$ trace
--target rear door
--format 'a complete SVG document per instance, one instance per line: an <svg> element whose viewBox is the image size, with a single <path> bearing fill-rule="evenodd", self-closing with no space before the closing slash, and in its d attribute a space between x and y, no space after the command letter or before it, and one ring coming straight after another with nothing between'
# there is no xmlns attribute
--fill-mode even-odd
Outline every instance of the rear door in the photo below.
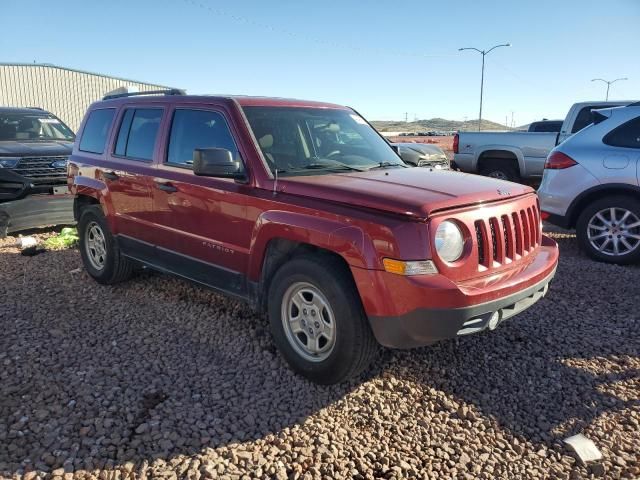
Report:
<svg viewBox="0 0 640 480"><path fill-rule="evenodd" d="M111 149L108 154L111 165L117 165L117 168L103 170L103 175L109 189L110 201L114 209L116 234L149 242L153 241L153 235L149 227L152 223L153 203L150 190L151 178L154 172L153 160L157 145L160 126L165 110L164 106L147 103L143 105L130 104L122 108L119 113Z"/></svg>
<svg viewBox="0 0 640 480"><path fill-rule="evenodd" d="M151 186L154 206L154 228L158 251L157 260L162 262L167 269L195 280L235 294L244 295L245 277L241 272L246 272L253 222L247 219L246 195L250 187L230 179L195 176L192 170L193 151L197 148L225 148L242 161L242 156L235 142L231 124L223 108L184 106L177 105L172 111L167 140Z"/></svg>
<svg viewBox="0 0 640 480"><path fill-rule="evenodd" d="M640 185L640 117L637 117L622 124L604 136L603 142L613 148L609 148L603 160L603 165L607 172L608 181L619 183L627 183Z"/></svg>

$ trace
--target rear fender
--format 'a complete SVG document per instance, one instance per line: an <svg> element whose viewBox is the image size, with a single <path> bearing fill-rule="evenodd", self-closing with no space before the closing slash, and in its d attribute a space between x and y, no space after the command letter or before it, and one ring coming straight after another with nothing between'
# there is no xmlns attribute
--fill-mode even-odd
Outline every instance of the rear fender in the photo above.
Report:
<svg viewBox="0 0 640 480"><path fill-rule="evenodd" d="M108 188L104 181L82 175L78 175L69 179L69 191L76 196L85 196L93 198L99 203L107 220L111 232L116 233L115 224L115 213L113 209Z"/></svg>
<svg viewBox="0 0 640 480"><path fill-rule="evenodd" d="M524 156L522 152L519 148L509 146L501 145L485 145L482 149L477 152L474 159L474 170L478 170L478 164L481 157L487 152L491 151L495 151L504 152L512 154L516 157L518 163L519 169L521 175L526 175L526 168L525 163ZM487 158L491 158L489 155Z"/></svg>
<svg viewBox="0 0 640 480"><path fill-rule="evenodd" d="M280 211L269 211L264 213L257 219L251 241L251 252L249 262L249 279L257 281L260 277L262 267L266 250L270 241L274 239L282 239L310 245L333 252L341 256L350 266L364 268L376 268L378 262L371 239L358 226L347 226L343 223L305 214Z"/></svg>

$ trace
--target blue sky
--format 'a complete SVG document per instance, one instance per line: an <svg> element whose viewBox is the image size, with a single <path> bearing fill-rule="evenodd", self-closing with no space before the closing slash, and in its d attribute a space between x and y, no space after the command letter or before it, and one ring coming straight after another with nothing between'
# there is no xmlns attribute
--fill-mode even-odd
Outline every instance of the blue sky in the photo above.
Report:
<svg viewBox="0 0 640 480"><path fill-rule="evenodd" d="M541 118L562 118L572 102L604 98L605 84L589 82L593 77L630 79L613 85L610 98L636 99L640 97L640 0L578 1L427 1L399 0L377 4L360 0L287 1L243 0L57 0L0 0L3 33L0 37L0 61L48 63L185 88L191 93L229 93L294 97L329 101L350 105L372 120L413 118L443 117L450 119L478 118L480 54L456 51L463 46L486 48L498 43L511 42L513 47L497 49L486 57L484 117L501 123L513 112L517 126Z"/></svg>

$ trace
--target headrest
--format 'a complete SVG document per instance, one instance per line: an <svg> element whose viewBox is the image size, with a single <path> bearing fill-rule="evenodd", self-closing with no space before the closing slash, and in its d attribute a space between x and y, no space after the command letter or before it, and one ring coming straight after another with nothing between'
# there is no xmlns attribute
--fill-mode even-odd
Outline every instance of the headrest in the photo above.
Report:
<svg viewBox="0 0 640 480"><path fill-rule="evenodd" d="M271 134L267 134L263 136L258 140L258 141L261 148L266 149L271 148L273 145L273 137Z"/></svg>

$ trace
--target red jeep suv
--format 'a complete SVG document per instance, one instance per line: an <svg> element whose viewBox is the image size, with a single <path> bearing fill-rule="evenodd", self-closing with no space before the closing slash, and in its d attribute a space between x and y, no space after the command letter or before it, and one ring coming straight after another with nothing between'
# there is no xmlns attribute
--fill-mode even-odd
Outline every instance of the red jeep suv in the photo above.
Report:
<svg viewBox="0 0 640 480"><path fill-rule="evenodd" d="M544 296L559 261L557 244L542 234L537 196L529 187L478 176L434 169L408 167L386 141L354 110L333 104L271 98L187 96L176 90L149 95L114 95L92 105L85 116L69 162L69 188L75 196L74 212L79 225L82 258L89 275L105 285L128 279L137 264L174 274L249 302L259 312L268 313L274 341L292 368L317 383L337 383L364 370L378 350L378 344L394 348L416 347L496 327L501 322L527 308Z"/></svg>

